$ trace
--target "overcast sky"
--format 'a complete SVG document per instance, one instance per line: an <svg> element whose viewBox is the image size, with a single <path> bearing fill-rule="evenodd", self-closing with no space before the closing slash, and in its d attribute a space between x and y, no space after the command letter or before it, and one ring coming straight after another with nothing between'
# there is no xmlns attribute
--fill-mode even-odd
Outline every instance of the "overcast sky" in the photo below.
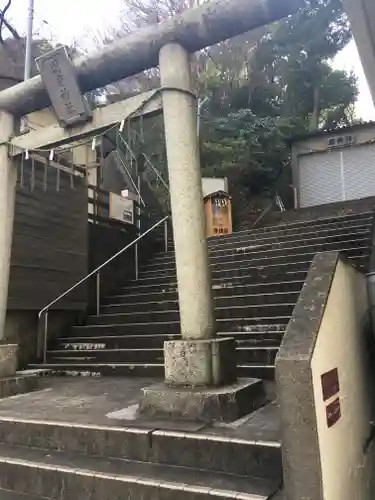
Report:
<svg viewBox="0 0 375 500"><path fill-rule="evenodd" d="M64 43L70 43L76 39L87 38L88 34L103 30L107 27L115 25L118 21L121 8L121 0L107 0L103 1L89 0L35 0L35 18L34 31L41 36L51 37ZM375 119L375 110L366 81L356 47L354 41L335 59L334 66L337 68L355 72L359 79L360 94L357 106L357 115L366 120ZM10 12L10 18L20 32L25 32L26 26L28 0L13 0ZM0 0L0 6L6 1Z"/></svg>

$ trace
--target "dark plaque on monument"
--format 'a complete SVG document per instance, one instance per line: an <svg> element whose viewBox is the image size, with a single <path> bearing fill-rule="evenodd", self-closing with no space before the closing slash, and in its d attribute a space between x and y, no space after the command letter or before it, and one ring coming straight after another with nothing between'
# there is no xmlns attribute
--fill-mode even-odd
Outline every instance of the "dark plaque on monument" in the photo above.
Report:
<svg viewBox="0 0 375 500"><path fill-rule="evenodd" d="M341 407L339 398L338 398L333 401L333 402L328 405L327 404L326 410L327 424L328 428L331 428L341 417Z"/></svg>
<svg viewBox="0 0 375 500"><path fill-rule="evenodd" d="M323 400L326 401L334 396L339 393L340 389L339 379L337 367L325 373L321 376L321 380L323 396Z"/></svg>
<svg viewBox="0 0 375 500"><path fill-rule="evenodd" d="M91 116L91 111L86 99L81 93L75 71L75 69L65 47L60 47L37 58L36 62L44 84L51 100L55 113L61 125L66 127L87 121Z"/></svg>

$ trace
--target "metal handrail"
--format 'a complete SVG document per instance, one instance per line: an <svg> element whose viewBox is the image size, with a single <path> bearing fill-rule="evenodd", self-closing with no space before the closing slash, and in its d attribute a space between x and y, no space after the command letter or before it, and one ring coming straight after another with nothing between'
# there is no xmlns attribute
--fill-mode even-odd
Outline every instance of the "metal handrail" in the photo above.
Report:
<svg viewBox="0 0 375 500"><path fill-rule="evenodd" d="M161 182L166 189L168 193L169 194L170 194L170 190L168 185L164 180L160 172L159 171L153 164L146 154L142 153L142 155L145 159L150 167L157 177Z"/></svg>
<svg viewBox="0 0 375 500"><path fill-rule="evenodd" d="M149 166L166 189L169 195L170 191L168 184L164 181L164 180L161 174L157 168L153 164L149 158L144 152L140 155L143 156ZM137 159L133 151L127 142L121 134L119 134L119 137L122 143L127 149L129 153L133 158L136 163Z"/></svg>
<svg viewBox="0 0 375 500"><path fill-rule="evenodd" d="M140 201L144 207L146 206L144 201L136 184L133 179L129 170L127 167L125 162L123 158L122 157L121 153L117 150L117 157L120 161L122 166L126 171L129 177L138 196Z"/></svg>
<svg viewBox="0 0 375 500"><path fill-rule="evenodd" d="M252 225L250 229L254 229L257 225L272 208L273 206L273 199L262 212Z"/></svg>
<svg viewBox="0 0 375 500"><path fill-rule="evenodd" d="M47 353L48 329L48 317L49 309L63 298L80 286L83 283L95 275L97 276L96 283L96 311L98 315L100 312L100 271L131 247L138 244L139 241L163 223L167 224L169 218L169 214L139 236L133 241L111 257L106 261L79 281L42 309L38 314L38 320L40 321L44 313L44 334L43 357L44 363L46 363ZM138 262L136 258L135 267L136 265L136 277L138 274ZM168 238L167 231L165 228L165 238ZM167 249L167 242L165 242L166 247Z"/></svg>

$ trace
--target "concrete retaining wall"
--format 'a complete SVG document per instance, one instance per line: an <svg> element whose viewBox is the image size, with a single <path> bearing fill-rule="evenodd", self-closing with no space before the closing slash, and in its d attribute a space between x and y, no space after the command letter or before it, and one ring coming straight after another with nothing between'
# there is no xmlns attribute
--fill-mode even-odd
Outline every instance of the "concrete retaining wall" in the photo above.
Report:
<svg viewBox="0 0 375 500"><path fill-rule="evenodd" d="M365 276L359 273L335 252L320 253L315 257L286 333L276 363L276 373L282 420L282 442L285 492L287 500L370 500L374 497L372 474L375 461L375 444L371 440L374 396L369 345L369 310Z"/></svg>
<svg viewBox="0 0 375 500"><path fill-rule="evenodd" d="M256 226L256 228L292 222L307 221L311 221L320 218L332 217L365 212L370 211L374 211L375 207L375 197L356 200L326 204L313 207L309 207L296 210L276 211L269 211L259 222ZM243 212L241 215L241 220L239 224L239 230L251 229L253 225L257 220L262 212Z"/></svg>

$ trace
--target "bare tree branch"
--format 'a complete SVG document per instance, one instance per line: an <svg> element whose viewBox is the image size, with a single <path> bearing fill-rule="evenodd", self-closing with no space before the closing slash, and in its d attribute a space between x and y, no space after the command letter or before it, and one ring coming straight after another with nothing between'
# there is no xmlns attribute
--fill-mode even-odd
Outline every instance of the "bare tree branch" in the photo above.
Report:
<svg viewBox="0 0 375 500"><path fill-rule="evenodd" d="M16 30L5 18L5 16L11 5L12 1L13 0L8 0L8 1L4 8L0 10L0 44L4 44L3 32L3 28L4 26L8 29L15 39L20 40L21 38L17 31Z"/></svg>
<svg viewBox="0 0 375 500"><path fill-rule="evenodd" d="M4 44L4 40L2 34L5 16L7 12L11 5L12 0L8 0L7 4L5 6L2 10L1 12L0 23L0 40L1 44Z"/></svg>
<svg viewBox="0 0 375 500"><path fill-rule="evenodd" d="M8 29L15 39L20 40L21 40L21 37L15 28L4 18L3 17L3 22L5 27ZM0 11L0 16L2 16L2 14Z"/></svg>

